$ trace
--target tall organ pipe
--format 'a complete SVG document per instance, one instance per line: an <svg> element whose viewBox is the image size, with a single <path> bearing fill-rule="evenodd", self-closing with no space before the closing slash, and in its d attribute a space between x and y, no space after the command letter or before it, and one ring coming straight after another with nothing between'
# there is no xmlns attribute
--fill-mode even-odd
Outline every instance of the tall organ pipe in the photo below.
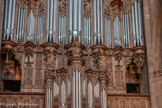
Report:
<svg viewBox="0 0 162 108"><path fill-rule="evenodd" d="M103 6L102 7L103 3L103 2L104 1L100 0L101 4L99 5L101 5L100 12L101 10L100 15L101 19L100 21L101 27L101 31L100 29L101 33L101 44L103 44L103 19L102 12Z"/></svg>
<svg viewBox="0 0 162 108"><path fill-rule="evenodd" d="M77 69L73 74L73 93L72 91L73 95L73 108L81 108L81 84L80 73Z"/></svg>
<svg viewBox="0 0 162 108"><path fill-rule="evenodd" d="M136 37L135 24L135 20L134 15L135 17L134 12L134 4L132 7L132 19L133 31L134 44L135 46L136 44Z"/></svg>
<svg viewBox="0 0 162 108"><path fill-rule="evenodd" d="M139 28L140 32L139 30L140 40L140 45L143 45L143 42L142 37L143 39L142 34L142 20L141 15L142 17L141 13L141 9L139 1L138 4L138 11L139 23Z"/></svg>
<svg viewBox="0 0 162 108"><path fill-rule="evenodd" d="M47 3L48 1L47 6L47 28L46 41L49 42L56 42L56 27L57 13L57 0L48 0Z"/></svg>
<svg viewBox="0 0 162 108"><path fill-rule="evenodd" d="M94 5L93 3L94 6L93 7L94 13L93 11L94 15L93 14L94 17L94 44L97 44L97 20L96 22L97 18L96 12L97 14L96 5L96 0L93 1Z"/></svg>
<svg viewBox="0 0 162 108"><path fill-rule="evenodd" d="M6 0L5 5L5 10L4 25L4 29L3 36L4 34L3 39L6 40L4 39L9 40L13 40L14 30L14 23L15 19L14 21L15 17L15 14L16 0Z"/></svg>
<svg viewBox="0 0 162 108"><path fill-rule="evenodd" d="M73 0L74 4L73 5L74 9L73 7L74 14L73 18L74 16L73 20L74 18L74 26L73 24L74 28L73 27L74 31L77 31L77 24L78 26L77 22L77 18L78 6L78 0ZM76 35L77 35L77 34L76 33Z"/></svg>
<svg viewBox="0 0 162 108"><path fill-rule="evenodd" d="M136 0L134 4L132 6L132 22L133 26L132 24L133 30L133 36L134 42L134 46L139 45L143 45L143 41L142 38L143 40L142 33L142 22L141 13L141 9L140 4L138 0Z"/></svg>
<svg viewBox="0 0 162 108"><path fill-rule="evenodd" d="M47 31L46 42L48 42L49 34L49 16L50 4L50 0L48 0L47 3Z"/></svg>
<svg viewBox="0 0 162 108"><path fill-rule="evenodd" d="M135 19L136 23L136 27L137 39L137 44L139 45L140 38L139 37L139 26L138 21L139 23L138 18L138 11L137 2L136 0L134 6L135 4L135 17L136 21Z"/></svg>
<svg viewBox="0 0 162 108"><path fill-rule="evenodd" d="M7 27L7 23L8 11L8 0L6 0L5 5L5 14L4 27L4 39L6 39Z"/></svg>
<svg viewBox="0 0 162 108"><path fill-rule="evenodd" d="M105 42L107 46L111 46L111 20L110 20L105 17Z"/></svg>
<svg viewBox="0 0 162 108"><path fill-rule="evenodd" d="M127 27L128 31L128 46L130 46L130 36L129 23L129 14L127 14L127 23L128 29Z"/></svg>

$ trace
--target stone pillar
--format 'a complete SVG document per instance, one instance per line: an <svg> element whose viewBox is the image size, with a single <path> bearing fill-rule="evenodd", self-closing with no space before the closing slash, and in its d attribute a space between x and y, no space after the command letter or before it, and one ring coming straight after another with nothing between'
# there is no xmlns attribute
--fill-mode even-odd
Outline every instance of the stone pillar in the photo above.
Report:
<svg viewBox="0 0 162 108"><path fill-rule="evenodd" d="M161 35L162 29L161 31L162 25L162 5L162 1L160 0L143 0L143 7L144 21L144 25L145 41L146 45L147 63L148 68L147 66L149 80L150 94L151 108L161 108L162 106L162 102L161 104L162 98L162 71L160 71L160 63L162 60L161 58L160 60L160 48L162 48L161 44L162 42L160 42Z"/></svg>
<svg viewBox="0 0 162 108"><path fill-rule="evenodd" d="M2 63L1 65L2 61L1 54L1 44L3 31L3 22L4 8L4 0L0 0L0 7L1 5L0 12L0 34L1 32L0 37L0 76L3 76L1 74L2 72L1 67ZM2 91L1 85L2 87L1 82L1 77L0 78L0 91Z"/></svg>

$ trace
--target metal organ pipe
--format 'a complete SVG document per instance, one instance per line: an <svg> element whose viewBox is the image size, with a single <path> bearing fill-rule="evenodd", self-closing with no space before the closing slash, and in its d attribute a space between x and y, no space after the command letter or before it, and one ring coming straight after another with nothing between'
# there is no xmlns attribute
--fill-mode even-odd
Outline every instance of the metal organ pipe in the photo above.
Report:
<svg viewBox="0 0 162 108"><path fill-rule="evenodd" d="M127 14L127 24L128 28L127 26L128 32L128 46L130 46L130 36L129 23L129 14Z"/></svg>
<svg viewBox="0 0 162 108"><path fill-rule="evenodd" d="M69 15L70 19L69 17L70 21L68 22L70 22L69 26L70 25L69 29L70 28L69 30L70 34L68 35L70 35L69 39L69 43L73 42L72 41L72 33L73 35L72 31L73 27L72 28L73 20L73 10L72 12L73 8L73 0L70 0L70 6L69 10L70 8L69 12L70 10Z"/></svg>
<svg viewBox="0 0 162 108"><path fill-rule="evenodd" d="M57 14L57 0L48 0L47 7L47 30L46 41L49 42L56 42L56 28Z"/></svg>
<svg viewBox="0 0 162 108"><path fill-rule="evenodd" d="M135 20L134 15L135 17L134 12L134 4L132 7L132 21L133 29L133 33L134 45L136 45L136 37L135 24Z"/></svg>
<svg viewBox="0 0 162 108"><path fill-rule="evenodd" d="M140 32L139 30L140 40L140 45L143 45L143 42L142 37L143 39L142 34L142 20L141 15L142 17L141 13L141 9L139 1L138 4L138 11L139 23L139 28Z"/></svg>
<svg viewBox="0 0 162 108"><path fill-rule="evenodd" d="M101 29L100 27L101 31L100 29L101 33L101 44L103 44L103 22L102 11L103 7L102 4L103 6L103 1L101 0L99 0L101 4L99 5L101 5L100 10L101 11L100 14L101 20L100 18Z"/></svg>
<svg viewBox="0 0 162 108"><path fill-rule="evenodd" d="M132 22L133 26L132 24L133 28L133 35L134 39L133 37L134 41L134 46L139 45L143 45L142 29L142 22L141 13L141 9L140 4L138 0L136 0L134 4L132 6Z"/></svg>
<svg viewBox="0 0 162 108"><path fill-rule="evenodd" d="M93 97L92 84L90 81L88 84L88 108L93 108Z"/></svg>
<svg viewBox="0 0 162 108"><path fill-rule="evenodd" d="M71 7L69 9L70 13L69 11L70 17L69 15L70 22L69 27L70 25L69 29L70 35L69 39L69 43L73 42L72 41L72 38L78 36L79 38L80 43L81 41L81 27L82 29L81 24L82 26L81 21L82 19L81 16L82 18L81 13L82 8L81 10L82 5L80 4L82 4L82 0L70 0L69 6Z"/></svg>
<svg viewBox="0 0 162 108"><path fill-rule="evenodd" d="M94 13L93 11L94 16L93 14L94 20L94 44L97 44L97 16L96 12L97 14L96 5L96 0L94 0L93 3L94 6L93 7Z"/></svg>
<svg viewBox="0 0 162 108"><path fill-rule="evenodd" d="M107 108L106 105L106 92L103 88L103 90L101 90L101 108Z"/></svg>
<svg viewBox="0 0 162 108"><path fill-rule="evenodd" d="M8 9L8 0L6 0L5 5L5 12L4 25L4 34L3 39L6 39L7 27L7 21Z"/></svg>
<svg viewBox="0 0 162 108"><path fill-rule="evenodd" d="M111 46L111 20L110 20L105 17L105 36L106 42L105 42L107 46Z"/></svg>
<svg viewBox="0 0 162 108"><path fill-rule="evenodd" d="M81 108L81 84L80 73L77 69L73 74L73 93L72 91L73 95L73 108Z"/></svg>
<svg viewBox="0 0 162 108"><path fill-rule="evenodd" d="M15 14L16 0L6 0L5 5L5 11L4 26L4 31L3 36L4 34L3 39L6 40L13 40L14 30L14 24Z"/></svg>
<svg viewBox="0 0 162 108"><path fill-rule="evenodd" d="M61 108L65 108L66 98L66 85L64 81L63 81L61 85Z"/></svg>
<svg viewBox="0 0 162 108"><path fill-rule="evenodd" d="M73 20L74 19L73 31L74 30L74 36L78 35L76 34L75 33L77 30L77 26L78 26L77 22L77 18L78 6L77 8L78 4L78 0L73 0L74 4L73 5L74 9L73 7L74 14L73 18L74 16Z"/></svg>
<svg viewBox="0 0 162 108"><path fill-rule="evenodd" d="M75 91L75 87L76 89L75 85L76 81L75 82L76 78L75 79L76 74L75 76L76 73L74 71L73 76L73 92L72 90L73 96L73 108L77 108L75 107L76 105L76 96L75 93L76 95Z"/></svg>
<svg viewBox="0 0 162 108"><path fill-rule="evenodd" d="M91 36L90 31L91 33L90 21L90 17L86 18L85 16L84 18L84 44L87 44L85 45L92 43L90 42L91 40Z"/></svg>
<svg viewBox="0 0 162 108"><path fill-rule="evenodd" d="M94 13L94 44L103 44L103 26L102 28L103 24L103 22L102 13L103 15L102 10L102 5L103 1L101 0L94 0L93 3L94 1L93 5L94 9L93 15Z"/></svg>
<svg viewBox="0 0 162 108"><path fill-rule="evenodd" d="M113 23L114 25L113 29L114 27L114 46L116 47L117 46L121 46L121 31L119 30L121 30L119 18L117 15Z"/></svg>
<svg viewBox="0 0 162 108"><path fill-rule="evenodd" d="M139 30L138 17L138 11L137 2L136 0L134 5L135 9L135 17L136 21L135 19L136 24L136 28L137 38L137 44L139 45L140 38L139 37Z"/></svg>
<svg viewBox="0 0 162 108"><path fill-rule="evenodd" d="M53 42L57 41L56 40L56 28L57 14L57 0L54 0L54 5L53 18Z"/></svg>
<svg viewBox="0 0 162 108"><path fill-rule="evenodd" d="M100 37L101 39L100 35L101 37L100 30L100 0L97 0L97 34L98 38L97 41L98 39L97 44L100 44Z"/></svg>
<svg viewBox="0 0 162 108"><path fill-rule="evenodd" d="M123 38L124 42L124 46L126 47L130 45L130 39L129 35L130 37L129 32L129 18L128 13L123 13L123 36L124 40Z"/></svg>
<svg viewBox="0 0 162 108"><path fill-rule="evenodd" d="M11 28L10 27L11 22L11 18L12 12L11 14L12 4L12 0L9 0L9 7L8 20L8 24L7 29ZM9 37L8 36L8 38L9 38Z"/></svg>

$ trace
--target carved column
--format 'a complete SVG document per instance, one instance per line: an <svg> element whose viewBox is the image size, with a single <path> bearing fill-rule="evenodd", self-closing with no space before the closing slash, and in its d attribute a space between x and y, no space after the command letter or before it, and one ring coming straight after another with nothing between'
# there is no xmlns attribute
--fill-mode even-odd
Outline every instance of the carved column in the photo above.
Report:
<svg viewBox="0 0 162 108"><path fill-rule="evenodd" d="M45 93L46 99L46 108L52 108L52 107L53 103L52 105L53 95L53 91L52 93L53 86L53 82L54 78L53 73L53 69L47 69L46 74L45 72L46 76L45 74L46 80L46 89Z"/></svg>
<svg viewBox="0 0 162 108"><path fill-rule="evenodd" d="M73 43L68 44L64 47L67 49L68 57L69 55L68 64L72 67L70 67L72 70L71 69L72 73L71 71L72 79L72 108L82 108L82 93L81 95L82 75L83 73L82 68L84 61L84 59L82 57L82 51L84 48L84 47L79 41L78 37L76 37Z"/></svg>
<svg viewBox="0 0 162 108"><path fill-rule="evenodd" d="M95 58L95 62L97 66L97 70L99 74L99 78L98 78L100 85L100 104L101 106L99 107L103 108L107 108L106 101L107 103L106 99L107 101L107 89L108 77L106 72L107 70L107 61L106 61L107 59L105 55L105 51L107 48L103 45L95 45L91 47L93 52L93 55L96 59Z"/></svg>
<svg viewBox="0 0 162 108"><path fill-rule="evenodd" d="M45 91L46 101L45 105L46 103L46 108L52 108L53 106L52 99L53 101L53 83L55 78L54 73L56 61L56 55L58 47L58 45L54 43L46 43L42 44L42 47L44 47L45 65L45 73L46 83L45 81L46 86Z"/></svg>

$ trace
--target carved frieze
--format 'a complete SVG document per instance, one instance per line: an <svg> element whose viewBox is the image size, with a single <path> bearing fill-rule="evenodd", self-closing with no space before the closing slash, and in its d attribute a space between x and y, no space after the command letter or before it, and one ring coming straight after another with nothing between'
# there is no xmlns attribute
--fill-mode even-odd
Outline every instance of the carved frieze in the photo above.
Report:
<svg viewBox="0 0 162 108"><path fill-rule="evenodd" d="M42 62L43 62L42 58L42 54L36 54L36 70L42 70Z"/></svg>
<svg viewBox="0 0 162 108"><path fill-rule="evenodd" d="M122 87L123 89L124 85L124 81L123 72L121 71L116 71L115 73L116 83L116 87L120 87L121 88Z"/></svg>
<svg viewBox="0 0 162 108"><path fill-rule="evenodd" d="M33 72L33 68L29 66L30 67L26 67L24 73L24 85L27 85L32 86Z"/></svg>

